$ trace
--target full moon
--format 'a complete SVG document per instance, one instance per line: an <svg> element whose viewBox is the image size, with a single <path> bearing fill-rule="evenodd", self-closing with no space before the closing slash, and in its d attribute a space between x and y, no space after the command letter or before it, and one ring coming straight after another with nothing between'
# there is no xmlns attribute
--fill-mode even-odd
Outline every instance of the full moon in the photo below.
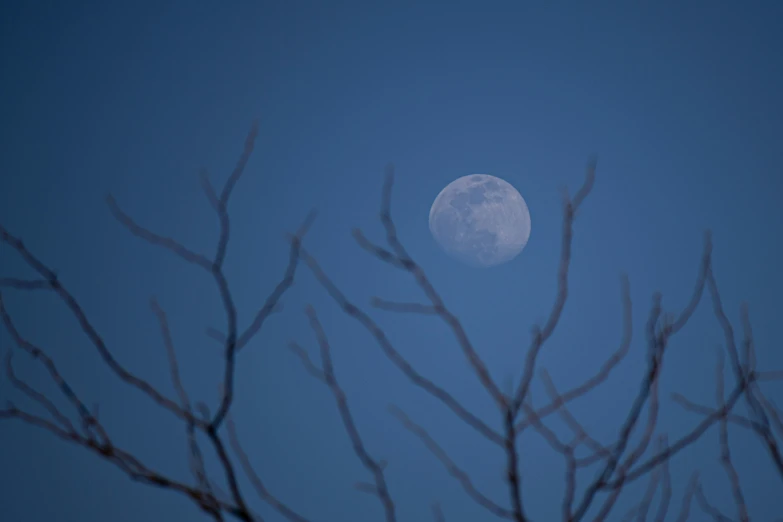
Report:
<svg viewBox="0 0 783 522"><path fill-rule="evenodd" d="M530 236L531 222L527 205L518 191L509 183L492 175L482 174L473 174L458 178L445 187L434 200L429 215L429 228L438 245L449 255L471 266L480 267L496 266L510 261L522 251Z"/></svg>

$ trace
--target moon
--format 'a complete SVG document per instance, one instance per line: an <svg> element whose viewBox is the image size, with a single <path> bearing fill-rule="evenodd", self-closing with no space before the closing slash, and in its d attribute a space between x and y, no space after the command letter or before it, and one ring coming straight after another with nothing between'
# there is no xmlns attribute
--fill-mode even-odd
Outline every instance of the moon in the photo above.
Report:
<svg viewBox="0 0 783 522"><path fill-rule="evenodd" d="M446 186L435 199L429 212L429 228L435 240L447 254L468 265L476 267L490 267L505 263L516 257L526 245L531 231L531 221L527 204L519 192L510 184L504 180L488 174L471 174L457 179Z"/></svg>

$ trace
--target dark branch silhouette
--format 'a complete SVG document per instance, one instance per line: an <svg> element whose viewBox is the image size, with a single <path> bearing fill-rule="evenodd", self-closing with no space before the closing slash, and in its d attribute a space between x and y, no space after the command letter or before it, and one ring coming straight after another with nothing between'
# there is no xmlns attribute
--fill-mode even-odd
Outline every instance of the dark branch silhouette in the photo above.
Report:
<svg viewBox="0 0 783 522"><path fill-rule="evenodd" d="M213 417L195 415L180 378L174 348L165 314L159 304L153 300L152 307L159 321L164 344L168 354L172 380L179 397L179 404L159 391L145 380L133 374L117 361L70 291L61 284L56 274L26 248L22 241L0 225L0 240L15 250L28 265L41 276L42 280L0 279L0 291L7 288L23 290L52 290L62 299L109 368L124 382L138 389L158 404L184 421L188 442L191 469L197 484L193 486L182 484L166 477L143 464L129 453L116 447L98 420L61 376L52 360L44 351L23 339L5 308L0 294L0 312L5 326L17 346L42 362L62 393L73 405L81 421L81 430L76 430L66 422L67 416L55 410L50 401L15 377L10 366L10 357L6 358L12 383L26 395L43 404L58 421L58 425L19 409L12 404L0 412L0 418L14 418L48 430L57 436L93 450L122 469L133 479L186 494L215 520L223 520L226 513L240 520L247 521L260 519L249 508L240 490L237 474L220 432L220 428L232 405L236 351L256 334L269 314L275 310L281 297L292 284L299 259L298 250L314 215L310 215L296 234L292 236L288 266L284 275L248 328L239 337L234 301L222 267L230 237L230 225L227 208L232 190L242 175L253 149L258 130L256 122L248 135L242 155L218 197L207 178L202 174L202 185L220 221L220 232L214 258L210 259L189 249L174 239L162 236L138 224L122 210L110 194L106 199L113 216L134 235L153 245L163 247L188 262L204 268L215 279L227 317L227 333L223 341L224 359L224 377L219 408ZM230 500L218 499L206 474L200 448L196 441L196 431L205 433L220 461L230 492Z"/></svg>
<svg viewBox="0 0 783 522"><path fill-rule="evenodd" d="M306 312L320 348L321 358L321 369L312 363L305 350L296 343L291 343L290 347L299 356L309 373L325 383L331 391L337 404L339 412L346 430L352 443L354 451L365 468L373 475L374 485L364 490L373 493L379 498L384 510L386 522L396 522L395 506L389 494L384 473L385 463L374 459L367 451L355 424L347 402L346 394L339 385L335 375L331 355L331 349L325 333L314 309L309 305Z"/></svg>
<svg viewBox="0 0 783 522"><path fill-rule="evenodd" d="M597 161L588 162L584 182L573 197L564 194L562 230L554 299L544 323L534 327L529 345L518 352L524 368L505 393L500 388L462 324L403 245L391 215L394 169L388 166L382 192L379 217L385 233L385 247L370 240L358 228L352 232L359 247L381 261L410 275L423 295L420 301L398 302L375 296L369 306L387 312L424 315L445 323L480 385L499 413L494 425L479 418L442 386L421 374L396 348L382 327L340 289L302 242L315 216L312 212L289 238L288 267L245 328L240 329L234 298L223 266L231 240L230 198L252 155L259 127L254 122L236 166L218 192L203 170L200 174L201 186L220 226L214 253L207 256L140 224L122 210L113 196L106 197L111 214L133 235L203 269L217 286L226 320L222 328L208 327L205 332L222 349L221 388L214 414L202 403L193 403L180 374L176 345L164 307L154 298L149 302L159 327L176 398L169 397L122 365L93 325L76 298L50 268L0 224L0 242L8 246L38 275L34 278L0 277L0 318L15 347L4 354L5 375L12 388L45 411L45 416L26 411L9 402L0 412L0 419L17 420L84 448L117 467L133 480L186 495L212 520L263 521L240 488L242 472L262 502L290 522L317 522L318 514L305 514L270 490L240 443L232 411L235 395L236 360L241 350L249 345L271 315L282 311L281 299L293 283L301 260L338 307L369 333L386 358L414 385L433 397L503 454L506 489L492 492L474 479L423 426L394 405L388 410L405 429L423 443L472 501L500 519L531 522L522 480L534 474L520 463L520 437L529 428L563 458L564 484L559 510L563 522L613 520L616 505L628 484L644 478L650 480L642 497L620 520L688 521L694 500L705 514L719 521L733 520L711 504L695 471L691 477L676 512L669 462L715 427L720 445L719 461L730 484L738 522L752 520L730 445L730 428L735 427L752 432L783 479L780 443L783 438L783 413L762 387L765 382L783 380L783 370L758 371L755 345L747 305L740 310L741 341L724 310L712 263L712 241L707 232L692 293L678 315L664 309L661 294L654 294L643 334L647 361L632 402L612 441L599 440L585 428L584 417L570 404L608 382L613 371L628 354L634 335L629 278L622 276L620 296L622 307L620 342L614 352L584 382L562 386L537 362L560 322L568 302L569 278L576 221L594 185ZM135 389L182 422L192 484L172 479L117 444L99 418L97 405L90 407L58 368L53 354L29 341L19 329L3 298L4 292L53 292L62 301L102 360L118 380ZM724 339L734 383L727 387L723 373L723 351L716 369L715 405L706 406L675 393L672 401L696 415L694 425L677 439L659 431L658 420L663 407L659 387L670 342L689 322L706 292ZM386 522L399 521L398 501L385 476L386 462L375 457L356 426L349 399L336 376L329 339L313 307L305 310L320 353L318 365L295 341L289 345L308 373L327 385L354 452L372 480L356 482L356 489L376 497ZM65 409L19 376L14 367L15 353L25 353L43 367L70 409ZM209 446L217 457L228 492L222 490L208 472L203 452ZM530 391L538 375L547 395L545 404L535 405ZM567 439L547 423L556 414L570 433ZM433 502L430 517L437 522L447 520L439 502ZM740 400L747 404L747 416L733 410ZM591 471L592 477L580 485L578 471Z"/></svg>

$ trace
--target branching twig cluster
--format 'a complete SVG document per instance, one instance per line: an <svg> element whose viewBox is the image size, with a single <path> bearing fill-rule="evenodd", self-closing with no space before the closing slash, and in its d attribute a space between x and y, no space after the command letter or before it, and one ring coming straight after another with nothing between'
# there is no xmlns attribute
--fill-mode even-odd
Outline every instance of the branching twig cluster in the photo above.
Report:
<svg viewBox="0 0 783 522"><path fill-rule="evenodd" d="M381 310L434 316L446 324L477 379L497 409L497 427L491 426L439 385L419 373L393 344L380 325L343 293L301 243L314 217L312 213L290 240L289 262L285 273L247 327L240 332L233 296L223 268L230 237L229 199L252 153L258 129L254 124L238 162L219 194L205 174L201 178L202 189L219 219L220 231L214 255L208 257L136 223L110 195L106 200L114 217L132 234L204 269L215 282L226 314L225 333L211 327L206 334L221 343L223 361L221 393L213 415L204 404L192 404L181 378L173 338L164 308L153 298L150 304L158 322L177 398L171 398L118 362L73 295L50 269L7 230L0 225L0 241L10 247L38 274L36 279L0 278L0 318L18 349L40 362L73 411L66 412L14 373L12 350L5 354L6 377L13 387L46 410L49 416L39 416L9 403L0 412L0 419L15 419L46 430L64 440L81 445L119 468L134 480L185 494L213 519L263 520L250 507L240 488L236 460L261 499L288 521L311 521L268 490L240 443L231 413L237 354L253 339L273 312L279 310L281 297L292 284L300 259L339 307L370 333L385 356L415 385L438 400L505 455L506 503L484 492L427 431L396 406L388 408L401 425L420 440L458 482L468 497L497 517L518 522L531 521L525 502L523 480L530 472L520 464L520 435L530 428L564 459L565 477L560 513L563 521L608 520L626 485L646 476L651 479L642 499L622 520L667 520L673 499L669 461L716 426L721 448L719 459L731 488L738 521L751 519L729 444L729 426L738 426L755 434L783 479L783 461L778 442L783 439L783 416L775 403L761 390L762 381L783 379L783 371L759 372L747 306L741 310L742 339L738 347L733 326L724 311L712 265L710 234L706 235L693 293L679 315L664 311L660 294L654 295L643 333L647 349L646 368L631 406L613 441L601 442L591 435L568 405L603 384L629 351L633 338L632 307L628 277L621 279L622 331L618 347L587 380L563 390L537 360L557 327L567 302L575 218L594 185L596 161L589 162L584 183L573 197L564 196L562 238L555 299L544 323L534 328L529 346L519 354L524 366L515 388L503 393L461 323L402 244L391 216L392 166L387 169L379 216L385 231L386 246L375 244L357 229L352 234L360 247L382 261L409 274L424 294L425 302L401 303L374 297L370 305ZM58 369L51 354L24 338L2 300L5 290L53 292L62 300L98 353L115 376L178 418L184 425L193 484L172 480L116 445L98 417L96 405L90 409ZM716 404L708 407L676 394L673 401L702 417L691 430L674 441L656 430L661 405L659 383L670 341L687 325L703 296L706 287L723 334L735 384L726 395L722 352L716 372ZM306 312L321 353L317 364L297 342L289 345L310 374L328 386L356 455L372 479L358 482L356 488L377 498L387 522L397 521L397 509L385 475L386 463L370 454L356 426L348 398L337 380L328 338L315 310L309 306ZM699 507L715 520L735 520L711 505L695 472L680 500L676 521L688 520L694 496ZM219 462L228 493L209 477L198 436L206 437ZM534 405L530 391L535 376L539 375L548 396L545 405ZM546 423L556 413L571 433L566 441ZM593 479L578 485L577 470L595 469ZM431 507L434 521L447 520L439 502ZM740 399L748 405L748 416L733 411ZM653 505L659 488L661 498Z"/></svg>
<svg viewBox="0 0 783 522"><path fill-rule="evenodd" d="M163 341L168 357L172 381L179 400L172 400L147 381L129 371L117 360L95 328L72 293L61 283L56 274L33 254L21 241L0 224L0 241L11 247L38 275L39 279L27 280L12 278L0 278L0 316L14 343L44 366L64 397L70 402L79 421L75 426L68 414L57 409L52 401L17 377L13 371L11 351L6 356L6 372L12 385L49 412L51 420L21 409L10 402L0 413L0 418L16 419L47 430L59 437L90 449L118 467L135 480L186 494L215 520L224 520L225 513L244 521L257 520L240 490L238 476L220 430L233 402L236 353L250 341L277 306L283 294L292 285L298 262L301 242L314 216L309 216L296 234L292 236L288 266L282 278L250 324L240 335L234 301L223 267L230 235L229 202L232 190L242 175L253 150L258 131L256 122L247 137L242 155L218 196L205 174L201 179L203 189L220 222L220 230L215 253L211 258L193 251L174 239L160 235L140 225L123 211L110 194L106 199L113 216L133 234L151 244L167 249L185 261L203 268L216 282L226 314L226 333L222 339L224 363L222 391L216 413L211 416L204 405L200 405L200 415L195 413L181 380L173 341L165 312L155 299L151 299L151 307L158 320ZM46 351L34 345L22 336L5 306L2 293L5 289L53 291L63 301L110 370L122 381L138 390L183 421L189 450L190 466L196 484L185 484L169 478L116 445L100 422L96 413L88 408L58 370L53 360ZM197 440L197 432L206 435L220 462L229 494L218 494L217 486L208 479L201 450Z"/></svg>
<svg viewBox="0 0 783 522"><path fill-rule="evenodd" d="M594 185L595 161L588 165L585 182L573 198L565 197L561 252L555 301L543 326L535 327L524 361L524 368L514 394L503 393L490 374L457 317L451 313L421 267L410 256L400 241L391 216L391 191L393 184L393 169L388 167L379 216L386 232L387 248L373 243L358 229L353 232L358 245L380 260L411 275L426 297L426 302L396 302L377 297L371 300L371 306L386 311L436 316L446 323L484 390L499 408L501 429L494 429L457 401L449 392L423 376L396 350L383 330L373 319L345 296L308 251L301 249L302 259L336 303L372 335L386 356L415 384L439 400L470 426L504 451L506 458L506 475L509 491L509 507L503 506L480 491L470 478L429 434L397 407L391 411L401 424L419 438L460 484L467 495L494 515L519 522L530 520L524 509L518 436L532 426L565 461L566 475L561 513L564 521L584 520L592 508L596 511L594 520L607 520L625 485L650 474L653 480L644 499L628 516L645 521L653 511L650 504L660 482L663 490L654 520L666 520L673 495L668 465L668 460L697 441L715 424L721 427L724 468L732 470L724 428L728 422L736 422L756 432L779 470L780 453L771 426L783 433L780 412L758 387L761 380L781 378L779 372L756 372L752 335L746 309L742 310L744 362L740 362L731 325L722 310L711 261L711 236L707 233L694 289L687 306L678 314L664 313L661 294L654 295L644 332L647 346L647 365L640 387L624 422L620 425L616 441L604 444L593 439L567 407L568 403L587 394L603 383L628 352L632 339L631 301L628 278L622 278L623 330L619 347L589 379L561 393L544 368L539 372L550 400L546 405L534 407L529 394L539 355L558 324L568 297L568 280L575 215ZM709 289L716 315L725 333L727 348L734 362L736 384L727 398L721 400L715 409L701 408L702 420L687 433L670 443L665 433L655 435L660 406L658 385L666 351L673 337L686 326L701 300L706 285ZM695 474L685 492L677 520L687 520L693 494L701 501L703 492ZM556 412L574 434L570 441L563 441L543 421ZM582 487L582 495L577 499L576 470L598 465L598 471L592 481ZM734 471L730 474L740 520L747 520L747 509ZM751 420L732 413L732 409L743 396L756 418ZM576 458L576 449L581 446L588 448L589 456ZM632 434L641 429L639 440L631 446ZM687 400L678 395L675 399L683 405ZM642 412L647 409L646 419L642 422ZM648 451L657 437L657 446Z"/></svg>

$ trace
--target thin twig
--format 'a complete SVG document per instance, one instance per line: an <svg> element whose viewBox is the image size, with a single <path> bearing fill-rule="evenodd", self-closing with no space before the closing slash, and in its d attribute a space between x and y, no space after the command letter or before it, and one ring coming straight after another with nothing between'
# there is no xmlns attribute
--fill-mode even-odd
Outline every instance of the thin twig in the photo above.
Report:
<svg viewBox="0 0 783 522"><path fill-rule="evenodd" d="M555 412L562 406L576 399L585 395L607 380L611 372L628 353L633 335L632 310L632 302L630 296L630 286L627 276L624 275L621 279L622 322L623 326L621 341L617 349L604 363L597 373L581 384L559 395L557 399L552 401L547 405L536 410L535 414L539 419L543 419ZM522 419L515 427L519 435L530 425L529 419Z"/></svg>
<svg viewBox="0 0 783 522"><path fill-rule="evenodd" d="M420 303L407 303L388 301L374 296L371 301L371 306L382 310L403 313L411 313L425 315L438 315L438 310L433 306Z"/></svg>
<svg viewBox="0 0 783 522"><path fill-rule="evenodd" d="M309 522L309 520L295 511L286 504L280 500L268 490L250 462L249 458L240 442L236 432L236 427L230 414L226 420L226 425L229 443L234 451L237 455L241 466L251 482L259 497L289 521L292 522Z"/></svg>
<svg viewBox="0 0 783 522"><path fill-rule="evenodd" d="M172 382L179 397L181 406L189 415L189 419L195 419L192 409L190 400L181 380L177 358L166 313L154 297L150 302L150 306L158 321L164 346L167 354ZM213 495L210 483L208 479L202 454L196 438L195 422L189 421L186 424L186 433L188 441L191 469L198 485Z"/></svg>
<svg viewBox="0 0 783 522"><path fill-rule="evenodd" d="M652 500L658 488L661 479L660 472L660 468L656 468L651 474L650 481L647 489L639 506L636 516L637 522L646 522Z"/></svg>
<svg viewBox="0 0 783 522"><path fill-rule="evenodd" d="M396 522L396 509L389 492L384 472L385 464L373 458L366 449L352 416L345 393L337 381L334 371L330 346L324 330L313 307L308 305L306 312L312 329L315 335L320 348L321 360L321 369L319 370L310 360L303 349L293 342L291 346L302 359L309 372L320 378L328 386L334 397L344 426L352 443L354 451L364 467L372 474L375 485L375 493L384 508L386 522Z"/></svg>
<svg viewBox="0 0 783 522"><path fill-rule="evenodd" d="M362 325L373 337L387 358L396 366L417 386L423 389L442 402L466 423L493 443L503 446L504 442L503 437L460 404L452 395L416 371L413 367L395 348L385 333L372 318L350 301L346 297L325 273L317 261L305 248L301 248L300 256L321 285L344 312Z"/></svg>
<svg viewBox="0 0 783 522"><path fill-rule="evenodd" d="M44 395L22 380L17 377L13 368L13 350L8 350L5 360L6 374L12 385L34 401L42 405L58 423L61 427L69 432L74 432L76 431L73 425L66 415L65 415Z"/></svg>
<svg viewBox="0 0 783 522"><path fill-rule="evenodd" d="M0 289L5 288L24 290L49 290L52 288L47 280L27 280L15 278L0 278Z"/></svg>
<svg viewBox="0 0 783 522"><path fill-rule="evenodd" d="M394 179L394 167L390 164L386 170L386 174L382 194L380 218L386 232L386 239L392 251L390 252L373 244L365 238L361 231L356 228L352 233L360 246L383 261L387 262L398 268L408 271L429 300L434 310L450 328L455 336L460 347L484 387L499 407L504 407L505 399L468 337L459 319L447 309L444 302L431 283L422 269L410 256L399 240L396 228L391 217L391 198Z"/></svg>
<svg viewBox="0 0 783 522"><path fill-rule="evenodd" d="M559 414L575 435L579 436L581 441L586 445L597 455L603 457L607 457L611 454L611 450L600 443L590 436L584 428L564 405L557 410ZM552 402L556 402L560 396L559 393L546 369L541 369L541 377L546 391Z"/></svg>
<svg viewBox="0 0 783 522"><path fill-rule="evenodd" d="M433 516L434 522L446 522L445 516L444 516L439 503L438 502L434 502L431 507L432 512Z"/></svg>
<svg viewBox="0 0 783 522"><path fill-rule="evenodd" d="M741 522L749 522L745 499L740 485L739 476L735 467L732 461L729 445L728 432L728 422L725 416L719 421L720 447L720 460L730 482L734 499L736 505L739 518ZM715 396L718 409L724 407L724 359L722 350L718 349L717 352L716 377L716 387Z"/></svg>
<svg viewBox="0 0 783 522"><path fill-rule="evenodd" d="M101 440L105 443L109 439L107 434L98 420L89 410L58 370L53 360L41 349L23 337L17 329L5 307L2 293L0 293L0 317L6 329L17 346L26 352L34 359L39 361L45 367L51 378L65 397L72 405L81 419L82 430L92 438L91 430L95 430ZM11 369L10 363L7 368ZM59 416L55 414L56 419Z"/></svg>
<svg viewBox="0 0 783 522"><path fill-rule="evenodd" d="M703 491L701 484L697 482L695 489L695 494L698 503L703 512L711 516L715 522L733 522L731 518L725 515L717 508L708 501Z"/></svg>
<svg viewBox="0 0 783 522"><path fill-rule="evenodd" d="M682 499L681 505L676 522L685 522L688 520L690 513L690 507L694 493L699 490L699 477L698 472L694 472L692 475Z"/></svg>
<svg viewBox="0 0 783 522"><path fill-rule="evenodd" d="M168 478L144 465L140 461L109 441L101 442L86 437L74 432L69 432L46 420L23 411L11 404L4 409L0 410L0 419L16 419L27 424L47 431L64 441L73 443L87 449L116 466L128 475L132 480L153 486L178 492L190 498L203 508L213 501L217 503L218 507L240 520L247 522L252 522L253 518L239 507L216 499L207 499L207 493L201 490Z"/></svg>
<svg viewBox="0 0 783 522"><path fill-rule="evenodd" d="M650 457L630 471L624 478L612 480L604 484L600 489L605 490L617 488L634 481L649 472L665 460L670 458L695 442L715 423L728 414L745 391L747 384L754 380L752 375L745 383L738 384L728 396L723 408L717 409L711 414L707 416L688 433L663 450Z"/></svg>
<svg viewBox="0 0 783 522"><path fill-rule="evenodd" d="M159 392L147 382L128 371L116 360L109 350L104 341L87 317L82 308L74 297L60 282L56 274L44 264L26 248L21 240L12 235L0 224L0 241L4 242L17 252L27 264L46 280L51 288L63 301L77 320L81 328L95 347L103 360L109 367L121 380L138 389L151 398L157 403L182 419L187 421L187 415L176 403Z"/></svg>
<svg viewBox="0 0 783 522"><path fill-rule="evenodd" d="M674 401L686 410L704 415L711 415L715 413L715 408L696 403L690 400L678 393L673 393L672 398ZM725 416L726 420L737 425L751 430L758 428L757 422L739 414L731 413Z"/></svg>
<svg viewBox="0 0 783 522"><path fill-rule="evenodd" d="M468 496L478 504L500 518L515 520L514 512L499 505L487 497L476 488L467 473L457 466L454 462L442 448L427 432L424 428L414 422L401 410L397 406L389 405L389 411L406 429L418 437L425 445L429 451L438 458L447 470L461 485Z"/></svg>
<svg viewBox="0 0 783 522"><path fill-rule="evenodd" d="M533 338L527 352L523 374L513 400L512 409L515 415L519 410L529 389L535 370L535 364L540 351L545 343L553 333L561 317L568 295L568 276L571 259L571 252L573 233L573 224L576 212L593 187L595 178L596 160L592 158L587 165L585 181L572 200L566 195L564 199L564 211L561 241L561 252L557 278L557 288L555 301L543 328L535 327L533 334Z"/></svg>
<svg viewBox="0 0 783 522"><path fill-rule="evenodd" d="M671 476L669 464L669 460L664 460L661 464L661 473L662 479L661 483L662 487L662 492L660 502L656 513L655 522L664 522L666 518L672 497L672 491ZM668 438L665 434L660 437L660 446L663 450L668 444Z"/></svg>
<svg viewBox="0 0 783 522"><path fill-rule="evenodd" d="M743 366L735 342L733 328L723 309L722 304L715 277L711 267L707 273L707 282L712 298L714 313L723 331L733 371L738 384L746 383L749 375L749 370ZM783 481L783 459L777 443L771 431L769 420L764 409L752 392L751 385L747 384L744 396L751 411L761 425L761 430L755 430L768 452L777 470L779 476ZM747 315L747 307L743 306L745 342L752 346L752 333Z"/></svg>
<svg viewBox="0 0 783 522"><path fill-rule="evenodd" d="M712 244L711 236L708 231L705 235L704 248L696 284L689 303L676 319L664 324L660 330L656 330L661 314L661 294L655 294L647 326L648 348L648 363L647 374L643 380L638 393L627 417L621 428L617 443L613 445L614 453L607 461L604 467L590 485L588 485L574 516L575 520L581 520L589 509L598 491L605 488L614 473L644 406L650 396L660 370L661 360L666 347L672 336L685 326L695 310L701 298L711 261ZM622 485L634 472L623 474L619 480L614 482L613 490Z"/></svg>

